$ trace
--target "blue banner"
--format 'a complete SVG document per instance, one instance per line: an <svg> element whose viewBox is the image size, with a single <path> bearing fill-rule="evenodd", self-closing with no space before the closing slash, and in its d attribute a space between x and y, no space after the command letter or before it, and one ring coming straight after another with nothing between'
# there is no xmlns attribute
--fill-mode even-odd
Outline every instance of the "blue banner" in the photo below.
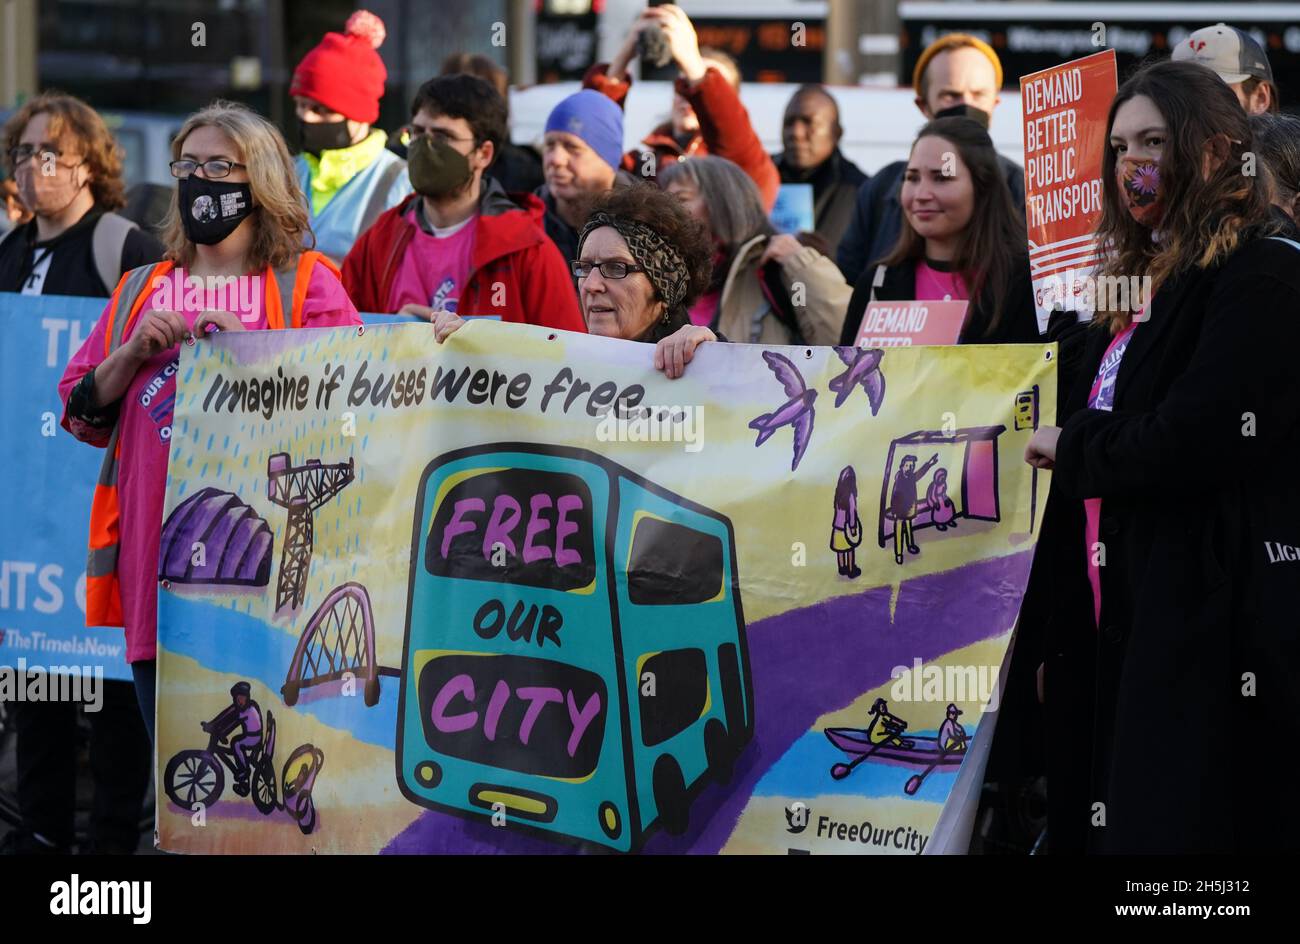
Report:
<svg viewBox="0 0 1300 944"><path fill-rule="evenodd" d="M29 669L66 667L66 671L101 669L105 678L130 679L121 628L88 628L84 625L85 583L89 508L103 453L79 442L58 426L63 411L56 388L68 361L91 331L106 302L101 298L0 294L0 439L9 451L6 461L0 463L0 490L7 498L0 535L0 666L25 666Z"/></svg>
<svg viewBox="0 0 1300 944"><path fill-rule="evenodd" d="M130 679L122 629L85 627L85 571L90 503L103 452L77 441L58 425L63 411L56 388L68 362L92 330L106 303L105 299L62 296L28 296L0 293L0 435L10 451L8 461L0 462L0 493L9 496L0 535L0 665L38 669L59 666L69 671L102 668L104 678ZM415 316L363 315L367 325L419 320Z"/></svg>

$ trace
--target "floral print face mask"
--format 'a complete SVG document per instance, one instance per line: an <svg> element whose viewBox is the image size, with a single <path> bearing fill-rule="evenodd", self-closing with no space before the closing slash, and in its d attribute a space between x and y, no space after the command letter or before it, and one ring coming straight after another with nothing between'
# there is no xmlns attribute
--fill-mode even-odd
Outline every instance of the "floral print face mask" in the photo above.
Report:
<svg viewBox="0 0 1300 944"><path fill-rule="evenodd" d="M1159 163L1152 159L1121 158L1116 165L1117 181L1123 198L1132 217L1141 225L1152 228L1159 224L1165 209L1161 192Z"/></svg>

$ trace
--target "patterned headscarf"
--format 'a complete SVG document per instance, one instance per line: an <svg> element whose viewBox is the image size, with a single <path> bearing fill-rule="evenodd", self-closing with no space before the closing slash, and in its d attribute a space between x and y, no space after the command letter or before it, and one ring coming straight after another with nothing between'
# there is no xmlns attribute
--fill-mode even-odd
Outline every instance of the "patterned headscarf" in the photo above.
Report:
<svg viewBox="0 0 1300 944"><path fill-rule="evenodd" d="M643 268L657 293L670 310L675 309L685 297L689 283L689 274L680 253L655 231L641 222L617 218L603 212L597 212L591 216L581 231L578 243L579 256L586 238L595 229L606 226L612 227L623 237L634 260Z"/></svg>

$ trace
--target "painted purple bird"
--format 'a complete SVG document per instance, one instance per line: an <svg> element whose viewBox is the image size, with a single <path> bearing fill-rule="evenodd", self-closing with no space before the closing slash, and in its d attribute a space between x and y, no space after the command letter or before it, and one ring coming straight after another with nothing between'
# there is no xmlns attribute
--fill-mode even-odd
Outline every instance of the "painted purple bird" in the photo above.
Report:
<svg viewBox="0 0 1300 944"><path fill-rule="evenodd" d="M772 413L763 414L749 422L749 427L758 431L756 446L761 446L780 426L791 425L793 429L794 449L791 470L796 469L809 444L814 420L813 403L817 396L817 390L808 390L802 377L792 362L784 356L770 351L763 351L762 356L779 381L790 399Z"/></svg>
<svg viewBox="0 0 1300 944"><path fill-rule="evenodd" d="M879 368L883 355L883 350L837 346L833 349L848 369L835 377L828 383L829 389L836 392L835 407L840 407L852 393L856 385L860 384L867 394L873 416L877 414L882 403L885 391L885 379Z"/></svg>

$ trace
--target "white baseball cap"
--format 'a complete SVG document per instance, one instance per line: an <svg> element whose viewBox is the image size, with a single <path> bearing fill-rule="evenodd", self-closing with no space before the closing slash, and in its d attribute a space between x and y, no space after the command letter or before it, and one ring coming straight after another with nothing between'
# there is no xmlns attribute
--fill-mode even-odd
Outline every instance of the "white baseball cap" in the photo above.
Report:
<svg viewBox="0 0 1300 944"><path fill-rule="evenodd" d="M1236 84L1252 77L1272 82L1272 71L1264 50L1250 35L1234 27L1220 23L1194 31L1189 37L1174 48L1171 58L1175 61L1195 61L1215 71L1225 83Z"/></svg>

